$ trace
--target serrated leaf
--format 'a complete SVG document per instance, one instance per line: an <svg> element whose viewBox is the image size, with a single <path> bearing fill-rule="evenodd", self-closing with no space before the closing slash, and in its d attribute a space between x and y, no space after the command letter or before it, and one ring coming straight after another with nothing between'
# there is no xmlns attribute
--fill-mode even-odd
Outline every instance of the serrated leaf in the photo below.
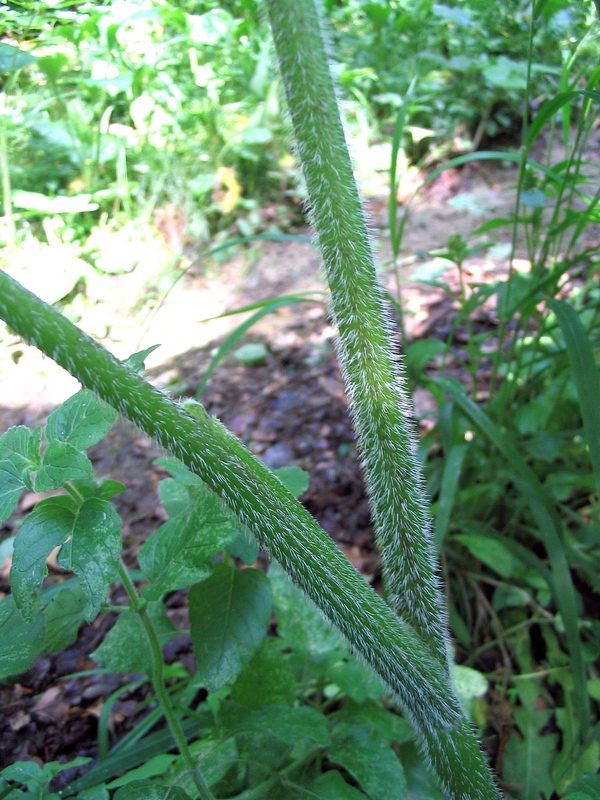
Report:
<svg viewBox="0 0 600 800"><path fill-rule="evenodd" d="M357 781L372 800L407 800L407 783L402 765L391 748L373 739L367 726L354 726L349 730L344 732L343 736L334 739L328 750L328 757L332 762L340 765Z"/></svg>
<svg viewBox="0 0 600 800"><path fill-rule="evenodd" d="M143 587L142 594L146 599L157 599L166 593L203 580L211 574L214 556L238 535L239 523L233 513L227 509L216 495L201 484L190 489L190 503L185 511L163 525L149 537L140 550L138 558L142 570L151 583Z"/></svg>
<svg viewBox="0 0 600 800"><path fill-rule="evenodd" d="M62 544L72 533L75 520L74 514L60 502L56 502L54 497L39 503L26 519L15 537L13 561L9 579L16 604L26 621L31 622L36 609L38 593L43 580L47 573L46 561L51 551Z"/></svg>
<svg viewBox="0 0 600 800"><path fill-rule="evenodd" d="M325 618L314 603L302 592L294 584L279 564L272 560L269 572L279 634L291 648L300 652L322 653L345 646L342 637Z"/></svg>
<svg viewBox="0 0 600 800"><path fill-rule="evenodd" d="M36 492L44 492L59 488L69 481L85 480L91 478L93 471L91 462L86 455L69 443L55 440L50 442L43 454L41 466L35 477L34 488Z"/></svg>
<svg viewBox="0 0 600 800"><path fill-rule="evenodd" d="M4 433L0 438L0 460L10 460L19 471L36 469L40 462L39 452L41 440L41 428L37 428L32 432L27 426L15 426Z"/></svg>
<svg viewBox="0 0 600 800"><path fill-rule="evenodd" d="M313 742L320 747L326 747L332 742L326 717L316 709L309 706L292 707L288 706L268 705L244 714L238 714L238 720L233 729L270 734L291 745L307 740Z"/></svg>
<svg viewBox="0 0 600 800"><path fill-rule="evenodd" d="M254 654L264 637L271 617L271 596L268 578L261 571L252 568L241 570L218 563L211 577L189 589L189 612L191 637L198 668L198 680L212 693L235 679Z"/></svg>
<svg viewBox="0 0 600 800"><path fill-rule="evenodd" d="M75 520L71 537L68 563L70 568L79 576L81 588L86 599L84 614L86 621L91 621L96 617L107 596L110 583L116 579L122 546L121 539L121 521L118 514L108 501L97 498L92 498L85 501L81 506Z"/></svg>
<svg viewBox="0 0 600 800"><path fill-rule="evenodd" d="M8 518L17 505L22 492L26 488L19 470L11 461L4 460L0 462L0 524L4 523Z"/></svg>
<svg viewBox="0 0 600 800"><path fill-rule="evenodd" d="M84 389L74 395L65 402L49 416L45 430L46 439L51 442L56 440L69 443L78 450L84 450L104 437L117 418L117 412L110 406L97 398L90 390Z"/></svg>
<svg viewBox="0 0 600 800"><path fill-rule="evenodd" d="M286 466L274 470L275 474L293 496L298 498L308 489L309 481L309 474L304 470L297 466Z"/></svg>
<svg viewBox="0 0 600 800"><path fill-rule="evenodd" d="M152 657L150 645L145 629L138 613L131 611L121 613L114 627L109 631L101 645L90 655L100 664L114 672L131 673L145 673L150 676L152 669ZM161 645L170 640L176 630L168 616L163 602L148 602L147 611L155 626Z"/></svg>
<svg viewBox="0 0 600 800"><path fill-rule="evenodd" d="M44 652L55 652L60 650L75 641L80 627L84 620L84 612L86 601L80 585L61 588L45 609L43 613L45 630L44 647Z"/></svg>
<svg viewBox="0 0 600 800"><path fill-rule="evenodd" d="M3 644L0 648L0 680L4 680L13 675L18 675L28 669L43 649L44 641L44 623L41 611L34 615L31 621L26 621L17 609L13 596L10 595L0 602L0 640Z"/></svg>
<svg viewBox="0 0 600 800"><path fill-rule="evenodd" d="M551 766L556 754L558 734L540 735L539 731L547 724L550 714L549 710L528 707L515 710L515 717L523 736L515 731L509 739L505 749L504 760L503 779L508 782L523 787L511 792L519 800L538 800L542 792L548 797L554 789L551 777Z"/></svg>
<svg viewBox="0 0 600 800"><path fill-rule="evenodd" d="M357 789L346 783L339 772L335 770L331 770L321 775L308 785L309 793L300 795L300 800L360 800L366 796Z"/></svg>

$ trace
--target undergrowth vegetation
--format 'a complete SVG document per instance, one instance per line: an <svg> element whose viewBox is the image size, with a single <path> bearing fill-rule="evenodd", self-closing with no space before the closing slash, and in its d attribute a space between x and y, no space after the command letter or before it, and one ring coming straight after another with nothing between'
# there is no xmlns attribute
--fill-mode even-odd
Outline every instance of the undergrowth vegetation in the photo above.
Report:
<svg viewBox="0 0 600 800"><path fill-rule="evenodd" d="M134 676L104 703L98 726L98 761L74 780L70 764L15 761L0 775L0 798L79 797L86 800L149 798L424 798L459 797L443 758L463 760L481 780L471 797L497 796L471 747L465 714L476 728L507 798L600 798L600 566L599 179L592 146L600 102L596 11L591 4L489 2L407 4L390 1L325 3L343 119L358 159L390 174L389 231L393 265L399 258L408 212L400 208L395 190L408 163L439 164L424 181L475 160L513 161L519 167L513 214L484 223L468 239L453 234L424 280L451 296L455 305L447 339L402 340L409 383L430 392L438 410L422 441L396 445L422 466L434 521L431 542L411 539L425 565L440 556L453 650L445 661L443 625L419 595L438 592L435 574L409 578L415 555L380 530L386 599L396 615L350 574L291 497L302 496L308 476L295 468L268 475L193 401L177 407L142 382L145 351L120 365L5 276L0 279L0 310L8 325L71 370L87 387L50 415L43 429L12 428L0 438L0 519L7 520L24 490L61 493L40 501L0 552L12 556L11 593L0 602L0 679L13 683L40 653L61 650L99 613L114 612L119 619L93 654L100 669ZM290 123L285 122L267 26L254 3L143 3L83 4L9 4L1 9L6 33L0 45L0 68L6 76L0 131L4 242L13 246L31 237L61 240L103 272L101 232L169 217L177 232L175 247L216 234L276 233L294 223L297 201L309 193L326 267L359 434L376 441L395 408L360 357L377 362L378 331L346 329L345 304L359 309L363 296L347 287L328 261L329 236L346 230L312 182L309 156L325 171L320 134L303 141L300 99L286 86L307 187L298 185L299 166L289 154ZM111 405L175 452L159 461L169 475L158 489L168 519L141 547L136 571L121 562L121 523L109 500L124 487L112 480L96 481L85 450L106 434L117 415ZM165 612L164 595L187 587L195 672L163 661L161 648L177 633ZM120 742L110 743L110 709L121 694L147 681L152 687L147 713ZM467 267L493 234L509 243L508 271L478 284ZM396 442L378 460L362 442L376 522L388 526L377 492L393 472ZM56 547L64 581L45 586L46 560ZM398 505L422 502L414 485L398 483ZM406 310L397 274L396 293L389 294L404 334ZM253 306L257 316L303 298L295 295ZM494 138L519 129L521 149L494 146ZM259 540L275 557L267 574L256 566ZM413 686L424 687L431 725L414 705ZM248 328L247 322L215 357L210 371ZM338 205L347 188L336 165ZM122 585L128 601L106 603ZM362 333L374 346L351 351ZM285 34L277 55L285 77ZM376 319L378 300L364 317Z"/></svg>

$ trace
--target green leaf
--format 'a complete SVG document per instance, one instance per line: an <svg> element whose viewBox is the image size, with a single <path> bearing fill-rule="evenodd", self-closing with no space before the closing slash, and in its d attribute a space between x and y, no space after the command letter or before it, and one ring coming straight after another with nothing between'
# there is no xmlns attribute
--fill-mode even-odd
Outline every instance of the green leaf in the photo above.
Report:
<svg viewBox="0 0 600 800"><path fill-rule="evenodd" d="M259 543L249 528L245 525L241 524L239 532L237 537L227 545L227 549L230 554L240 559L248 566L252 566L255 562L258 556L260 548Z"/></svg>
<svg viewBox="0 0 600 800"><path fill-rule="evenodd" d="M97 498L104 500L110 500L113 496L126 490L125 485L118 481L107 479L102 481L97 490Z"/></svg>
<svg viewBox="0 0 600 800"><path fill-rule="evenodd" d="M452 668L452 673L454 685L456 691L465 711L469 718L472 718L473 700L486 694L488 690L488 682L486 676L476 670L469 667L454 664Z"/></svg>
<svg viewBox="0 0 600 800"><path fill-rule="evenodd" d="M540 731L547 723L551 714L549 710L528 706L515 710L515 718L523 735L521 737L518 732L513 732L506 746L504 757L503 779L507 782L522 786L522 788L511 793L519 800L538 800L542 792L549 797L554 788L551 776L551 766L555 757L559 736L555 734L540 735Z"/></svg>
<svg viewBox="0 0 600 800"><path fill-rule="evenodd" d="M114 627L109 631L101 645L91 654L95 661L114 672L131 673L145 673L150 676L152 669L152 654L144 625L137 612L127 611L121 613ZM148 602L147 611L156 629L161 645L169 641L176 631L167 614L163 602Z"/></svg>
<svg viewBox="0 0 600 800"><path fill-rule="evenodd" d="M85 389L80 391L67 400L55 411L48 418L45 430L46 439L50 442L56 440L69 443L78 450L84 450L102 439L112 426L117 417L117 413L112 407L100 400L89 390Z"/></svg>
<svg viewBox="0 0 600 800"><path fill-rule="evenodd" d="M232 688L231 697L233 701L250 709L257 709L263 706L277 705L282 706L292 706L295 699L295 680L287 660L282 655L279 644L275 639L267 638L238 676L236 681ZM259 686L261 691L256 692Z"/></svg>
<svg viewBox="0 0 600 800"><path fill-rule="evenodd" d="M376 741L371 737L369 728L365 726L354 726L334 739L328 750L328 757L332 762L340 765L357 781L372 800L407 800L407 784L402 765L395 754L388 746Z"/></svg>
<svg viewBox="0 0 600 800"><path fill-rule="evenodd" d="M334 662L327 670L327 678L341 689L345 693L355 701L359 703L369 699L380 699L386 690L378 676L354 657L341 653L339 658L335 658Z"/></svg>
<svg viewBox="0 0 600 800"><path fill-rule="evenodd" d="M21 494L26 487L22 479L20 472L11 461L4 460L0 462L0 524L4 523L18 504Z"/></svg>
<svg viewBox="0 0 600 800"><path fill-rule="evenodd" d="M296 466L286 466L274 470L275 474L294 497L299 498L308 489L309 481L309 474L304 470Z"/></svg>
<svg viewBox="0 0 600 800"><path fill-rule="evenodd" d="M0 680L4 680L14 675L18 675L28 669L42 650L44 646L44 620L40 612L32 616L30 621L25 620L17 608L13 596L10 595L0 602L0 640L3 644L0 648Z"/></svg>
<svg viewBox="0 0 600 800"><path fill-rule="evenodd" d="M86 455L78 450L73 445L57 440L50 442L42 457L42 464L35 477L34 488L36 492L44 492L59 488L69 481L84 480L91 478L93 473L92 464Z"/></svg>
<svg viewBox="0 0 600 800"><path fill-rule="evenodd" d="M364 727L366 724L371 730L371 735L377 740L388 745L393 742L402 743L410 741L414 738L414 731L408 720L391 711L384 708L379 704L370 699L360 703L347 699L340 712L336 717L336 721L340 720L348 723L357 724Z"/></svg>
<svg viewBox="0 0 600 800"><path fill-rule="evenodd" d="M162 776L179 756L172 754L164 753L157 755L150 759L143 765L114 780L107 784L107 788L113 789L131 784L135 781L139 781L158 776ZM151 783L150 786L156 785Z"/></svg>
<svg viewBox="0 0 600 800"><path fill-rule="evenodd" d="M62 587L43 611L45 628L44 647L44 652L53 652L58 651L75 641L80 627L84 619L84 612L86 601L81 586Z"/></svg>
<svg viewBox="0 0 600 800"><path fill-rule="evenodd" d="M84 501L75 519L66 559L61 560L61 567L65 564L79 576L81 588L86 599L84 614L86 621L92 621L99 612L101 604L105 602L110 584L116 579L121 551L121 521L116 511L108 501L97 498L92 498Z"/></svg>
<svg viewBox="0 0 600 800"><path fill-rule="evenodd" d="M309 792L300 796L300 800L329 800L360 800L366 796L357 789L346 783L338 771L331 770L319 776L319 777L308 785Z"/></svg>
<svg viewBox="0 0 600 800"><path fill-rule="evenodd" d="M163 786L147 779L135 779L125 785L117 784L121 786L114 795L114 800L191 800L190 796L180 786ZM166 758L173 760L174 756L167 755ZM165 759L165 756L158 756L157 758Z"/></svg>
<svg viewBox="0 0 600 800"><path fill-rule="evenodd" d="M140 549L138 559L142 570L151 583L143 587L142 594L146 599L157 599L168 592L203 580L211 574L213 561L216 554L238 535L240 525L234 514L226 508L218 496L201 484L190 490L191 501L187 510L170 520L153 533Z"/></svg>
<svg viewBox="0 0 600 800"><path fill-rule="evenodd" d="M134 372L140 374L144 372L145 368L145 359L161 345L157 344L144 349L133 354L124 360L122 363Z"/></svg>
<svg viewBox="0 0 600 800"><path fill-rule="evenodd" d="M572 800L571 793L581 793L587 795L594 800L600 800L600 775L596 774L595 775L589 774L577 779L570 784L569 784L565 800Z"/></svg>
<svg viewBox="0 0 600 800"><path fill-rule="evenodd" d="M161 504L170 518L174 518L179 514L186 511L190 503L191 498L187 487L179 481L172 478L168 478L161 481L158 488L159 498Z"/></svg>
<svg viewBox="0 0 600 800"><path fill-rule="evenodd" d="M72 533L75 520L74 514L61 503L52 498L39 503L24 521L15 538L13 560L10 576L10 582L16 604L26 621L32 622L37 605L37 596L43 580L47 573L46 560L53 549L63 544Z"/></svg>
<svg viewBox="0 0 600 800"><path fill-rule="evenodd" d="M248 343L235 350L233 354L234 358L244 366L254 367L264 364L268 358L269 352L263 344L258 344Z"/></svg>
<svg viewBox="0 0 600 800"><path fill-rule="evenodd" d="M155 459L154 464L161 467L168 472L171 476L184 485L189 486L203 486L204 484L201 478L189 470L185 464L177 458L170 456Z"/></svg>
<svg viewBox="0 0 600 800"><path fill-rule="evenodd" d="M325 618L315 604L300 590L294 584L282 568L276 561L272 561L268 571L277 620L278 633L292 649L305 653L318 654L346 646L341 636Z"/></svg>
<svg viewBox="0 0 600 800"><path fill-rule="evenodd" d="M482 535L474 534L455 534L452 539L460 542L479 560L485 564L505 579L513 577L523 571L523 565L499 540L488 538Z"/></svg>
<svg viewBox="0 0 600 800"><path fill-rule="evenodd" d="M32 431L25 426L15 426L6 431L0 438L0 460L10 460L19 471L38 469L40 462L40 457L39 453L41 440L41 427Z"/></svg>
<svg viewBox="0 0 600 800"><path fill-rule="evenodd" d="M5 42L0 42L0 74L6 74L15 71L25 66L36 63L37 58L29 53Z"/></svg>
<svg viewBox="0 0 600 800"><path fill-rule="evenodd" d="M326 747L330 744L331 738L326 717L316 709L309 706L296 707L272 705L262 707L254 711L243 709L232 702L223 706L223 723L227 729L234 732L245 731L270 734L291 745L304 741L314 742L318 747Z"/></svg>
<svg viewBox="0 0 600 800"><path fill-rule="evenodd" d="M260 570L250 569L239 570L217 563L213 575L205 581L192 587L189 593L189 614L192 642L198 668L198 679L211 693L235 679L254 654L264 637L271 617L271 596L268 579Z"/></svg>
<svg viewBox="0 0 600 800"><path fill-rule="evenodd" d="M577 392L586 438L595 475L597 489L600 490L600 373L589 338L577 313L565 301L551 300L549 305L555 313L563 333L571 369Z"/></svg>

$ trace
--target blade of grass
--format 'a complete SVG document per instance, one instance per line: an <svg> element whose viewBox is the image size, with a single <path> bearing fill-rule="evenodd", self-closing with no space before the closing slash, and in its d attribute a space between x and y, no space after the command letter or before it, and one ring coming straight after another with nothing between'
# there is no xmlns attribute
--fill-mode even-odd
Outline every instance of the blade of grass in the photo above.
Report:
<svg viewBox="0 0 600 800"><path fill-rule="evenodd" d="M437 553L441 550L442 544L448 529L450 517L455 500L460 477L461 468L468 448L468 445L456 445L451 448L445 461L441 483L437 512L434 525L434 545Z"/></svg>
<svg viewBox="0 0 600 800"><path fill-rule="evenodd" d="M563 525L551 499L538 479L516 448L498 426L491 420L487 414L468 397L460 383L447 379L435 379L435 383L441 386L452 396L456 403L471 421L506 458L513 470L515 483L527 502L538 527L539 535L544 544L551 566L553 579L551 589L563 622L572 663L574 687L580 723L581 738L586 737L590 722L590 707L582 649L578 629L578 618L575 592L564 548L559 533Z"/></svg>
<svg viewBox="0 0 600 800"><path fill-rule="evenodd" d="M600 493L600 374L588 336L582 323L574 309L564 301L550 299L548 304L556 316L565 340L566 348L577 393L587 442L598 489Z"/></svg>
<svg viewBox="0 0 600 800"><path fill-rule="evenodd" d="M279 308L304 302L310 302L309 298L297 295L293 295L274 299L258 305L263 306L247 320L233 330L226 338L213 357L201 381L195 394L195 398L199 399L212 375L220 362L231 350L247 331L261 319ZM225 316L236 313L242 313L242 309L219 316Z"/></svg>

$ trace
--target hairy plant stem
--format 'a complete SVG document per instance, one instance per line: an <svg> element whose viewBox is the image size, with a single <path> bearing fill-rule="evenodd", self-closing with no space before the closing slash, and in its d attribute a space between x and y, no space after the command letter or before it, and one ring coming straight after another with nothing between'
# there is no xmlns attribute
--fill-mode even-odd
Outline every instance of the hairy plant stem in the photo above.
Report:
<svg viewBox="0 0 600 800"><path fill-rule="evenodd" d="M408 623L397 616L369 586L304 507L300 505L275 476L214 418L207 414L193 417L131 370L73 324L0 270L0 316L10 327L68 371L180 459L222 497L348 641L355 652L380 676L415 728L419 741L447 789L447 797L463 800L492 800L498 797L478 745L448 679L447 673Z"/></svg>
<svg viewBox="0 0 600 800"><path fill-rule="evenodd" d="M124 564L121 562L119 566L119 576L130 600L131 609L138 615L144 627L151 650L152 660L152 682L158 701L167 721L170 730L186 767L190 771L201 800L216 800L213 795L191 753L168 693L164 679L164 664L162 650L156 629L147 609L147 604L139 596Z"/></svg>
<svg viewBox="0 0 600 800"><path fill-rule="evenodd" d="M429 514L421 470L417 458L413 415L398 354L394 349L389 314L378 279L369 235L341 123L327 57L321 7L316 0L267 0L267 7L296 142L309 197L311 216L331 291L332 309L339 332L338 351L360 446L378 545L382 553L386 597L400 618L414 629L446 677L448 697L453 694L448 667L448 645L444 607L434 560ZM466 725L451 741L439 727L433 735L423 731L421 743L441 779L449 798L493 798L498 794L477 745L472 749L472 736ZM470 765L466 772L462 750Z"/></svg>

